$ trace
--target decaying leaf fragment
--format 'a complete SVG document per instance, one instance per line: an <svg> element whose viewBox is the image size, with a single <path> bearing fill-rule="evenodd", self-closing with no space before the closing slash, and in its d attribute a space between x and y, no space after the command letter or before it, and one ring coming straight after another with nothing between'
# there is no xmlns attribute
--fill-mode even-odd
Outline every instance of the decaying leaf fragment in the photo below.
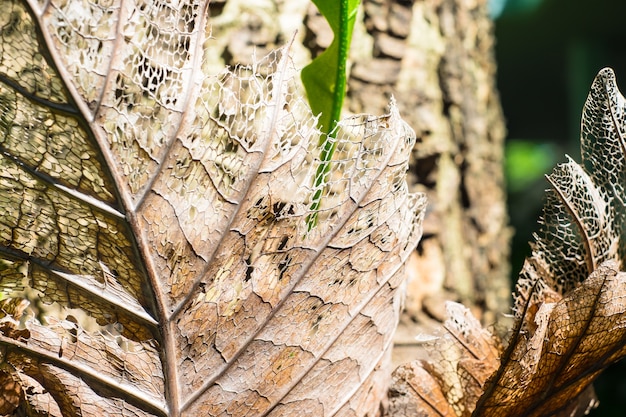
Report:
<svg viewBox="0 0 626 417"><path fill-rule="evenodd" d="M497 339L488 330L483 329L479 321L472 315L470 311L458 303L448 302L446 306L447 318L439 334L431 336L420 336L425 346L421 351L424 357L416 361L401 366L394 371L392 387L390 391L390 404L386 415L395 417L408 416L470 416L478 399L482 395L485 381L498 367L501 348Z"/></svg>
<svg viewBox="0 0 626 417"><path fill-rule="evenodd" d="M6 416L7 415L11 415L18 407L20 405L22 393L22 387L18 380L16 381L13 374L4 370L0 370L0 415Z"/></svg>
<svg viewBox="0 0 626 417"><path fill-rule="evenodd" d="M545 302L537 306L534 312L527 312L526 331L522 331L512 338L513 345L503 358L503 366L495 375L480 406L479 416L501 415L506 416L574 416L583 415L588 409L597 405L590 384L605 367L626 355L626 273L616 271L616 262L610 261L601 266L585 281L557 302Z"/></svg>
<svg viewBox="0 0 626 417"><path fill-rule="evenodd" d="M613 72L606 68L596 77L583 110L581 136L582 164L570 160L555 168L548 180L552 188L548 190L540 231L536 234L531 256L526 260L517 285L515 300L516 323L509 338L507 347L499 357L500 365L487 381L460 377L456 384L449 384L442 371L451 361L440 356L449 348L431 350L433 356L426 362L419 362L406 366L402 372L413 372L392 388L392 395L416 380L418 372L428 372L432 384L413 388L416 397L411 406L417 408L416 415L470 415L467 410L473 410L472 416L533 417L549 416L572 417L584 415L598 404L591 384L604 368L626 356L626 273L622 272L626 263L626 101L617 88ZM477 382L485 389L478 401L458 407L459 393L473 393ZM466 356L473 352L464 339L459 337L455 347ZM470 324L472 320L454 311L451 316ZM431 404L432 414L426 407L414 406L420 401ZM460 376L465 372L457 366L456 371ZM436 401L432 399L435 392L440 394Z"/></svg>
<svg viewBox="0 0 626 417"><path fill-rule="evenodd" d="M355 115L340 122L328 182L316 183L320 136L286 47L248 65L215 72L204 47L212 41L207 1L154 1L6 0L0 18L0 291L26 309L5 309L0 326L0 384L15 393L1 400L0 408L20 415L209 416L362 416L375 414L387 389L392 339L401 305L404 262L420 238L425 197L408 193L405 175L415 136L392 104L386 116ZM317 228L308 229L312 195L322 192Z"/></svg>

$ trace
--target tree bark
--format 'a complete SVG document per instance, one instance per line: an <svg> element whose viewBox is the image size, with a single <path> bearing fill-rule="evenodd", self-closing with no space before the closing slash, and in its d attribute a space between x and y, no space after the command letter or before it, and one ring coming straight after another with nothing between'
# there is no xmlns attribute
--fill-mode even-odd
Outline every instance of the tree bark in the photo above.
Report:
<svg viewBox="0 0 626 417"><path fill-rule="evenodd" d="M416 189L428 193L429 210L425 220L424 235L414 259L414 277L409 281L405 315L397 335L397 362L412 357L415 329L413 323L428 324L432 319L443 320L445 298L459 301L471 308L484 324L493 324L501 314L509 311L509 242L511 234L507 221L502 163L505 131L495 80L493 25L488 16L486 1L428 0L410 2L398 1L364 0L365 27L374 40L371 56L355 62L349 81L350 111L380 113L391 94L397 98L402 115L416 131L418 141L414 150L411 181Z"/></svg>
<svg viewBox="0 0 626 417"><path fill-rule="evenodd" d="M493 324L501 313L510 311L509 242L511 234L507 221L502 163L505 128L495 81L495 70L493 25L488 16L485 0L363 0L355 28L351 52L351 69L345 106L346 112L383 114L391 96L395 96L403 117L415 130L418 138L409 180L413 189L426 192L430 201L422 240L412 260L411 276L408 282L406 308L397 336L396 363L405 362L415 357L414 335L443 318L444 300L450 299L464 303L486 324ZM207 46L207 54L211 54L217 65L248 64L253 52L258 56L289 41L297 30L291 52L297 65L301 67L332 42L332 31L308 0L270 1L229 0L210 4L215 42Z"/></svg>

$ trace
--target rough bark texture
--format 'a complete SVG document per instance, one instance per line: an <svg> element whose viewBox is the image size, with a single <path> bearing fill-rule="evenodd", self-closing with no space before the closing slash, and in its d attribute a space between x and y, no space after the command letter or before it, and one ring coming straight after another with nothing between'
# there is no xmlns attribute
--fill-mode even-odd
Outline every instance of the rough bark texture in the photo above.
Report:
<svg viewBox="0 0 626 417"><path fill-rule="evenodd" d="M354 113L365 112L382 115L391 95L395 96L401 113L417 133L418 142L414 150L410 181L415 189L428 193L429 205L422 241L413 259L413 276L409 282L406 312L397 336L397 361L402 362L413 357L414 334L434 320L443 321L445 298L463 302L488 325L494 323L500 313L509 311L509 241L511 233L507 225L502 167L504 127L499 100L496 92L493 29L487 13L485 0L425 0L417 1L363 0L351 50L352 63L346 110ZM325 21L306 0L275 2L230 0L224 3L215 2L211 5L216 39L223 39L223 50L216 49L214 56L221 56L226 64L247 61L253 49L259 55L289 40L297 29L293 50L296 63L303 66L332 41L332 34Z"/></svg>
<svg viewBox="0 0 626 417"><path fill-rule="evenodd" d="M443 319L444 306L443 299L454 299L471 307L484 323L493 324L500 314L509 310L508 254L510 233L507 223L502 165L504 130L503 119L496 90L492 24L487 15L486 1L439 0L408 2L385 2L368 0L364 2L365 26L374 39L371 59L355 62L350 83L350 111L378 112L389 95L395 96L406 119L417 132L418 142L414 150L413 179L416 188L427 193L430 202L424 232L415 260L416 276L409 282L405 319L398 333L398 362L402 351L411 357L413 334L412 322L427 323L429 318Z"/></svg>

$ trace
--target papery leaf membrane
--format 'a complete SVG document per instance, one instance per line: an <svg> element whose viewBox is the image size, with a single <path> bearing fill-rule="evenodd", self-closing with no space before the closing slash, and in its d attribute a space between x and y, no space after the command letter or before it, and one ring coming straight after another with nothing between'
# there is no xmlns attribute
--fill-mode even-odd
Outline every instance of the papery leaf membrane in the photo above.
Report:
<svg viewBox="0 0 626 417"><path fill-rule="evenodd" d="M398 317L404 261L420 237L425 197L408 193L404 175L415 135L401 119L393 103L387 116L359 115L340 121L329 181L323 185L318 227L308 231L307 223L319 160L313 155L320 136L285 47L249 65L211 74L202 47L211 40L206 2L166 2L6 1L0 25L0 290L8 297L0 323L0 384L15 395L0 396L0 409L23 414L167 416L190 415L363 415L376 411L385 394L390 362L391 339Z"/></svg>

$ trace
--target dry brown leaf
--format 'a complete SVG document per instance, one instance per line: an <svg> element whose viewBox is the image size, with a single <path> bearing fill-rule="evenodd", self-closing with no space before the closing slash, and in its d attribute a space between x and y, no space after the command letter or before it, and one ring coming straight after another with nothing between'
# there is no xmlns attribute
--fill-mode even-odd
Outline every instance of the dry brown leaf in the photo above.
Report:
<svg viewBox="0 0 626 417"><path fill-rule="evenodd" d="M4 416L13 414L12 413L17 409L20 404L22 395L22 386L15 378L13 374L4 370L0 370L0 415Z"/></svg>
<svg viewBox="0 0 626 417"><path fill-rule="evenodd" d="M489 376L497 369L499 362L500 347L498 342L489 331L485 330L471 312L460 304L449 302L446 307L447 319L439 335L425 336L423 352L424 358L399 367L394 373L392 387L390 391L390 404L386 415L395 417L406 416L470 416Z"/></svg>
<svg viewBox="0 0 626 417"><path fill-rule="evenodd" d="M604 368L623 357L626 352L623 347L626 337L622 329L626 314L624 274L618 271L623 269L626 256L625 226L626 146L623 135L626 125L626 102L617 87L614 74L610 69L603 69L595 79L583 110L581 133L582 164L578 164L571 160L557 167L548 178L552 188L548 190L544 213L531 257L527 259L517 285L515 308L518 321L502 359L502 364L477 407L476 416L545 416L580 416L598 404L592 393L591 383Z"/></svg>
<svg viewBox="0 0 626 417"><path fill-rule="evenodd" d="M613 72L606 68L596 77L583 111L581 143L583 161L580 165L570 159L557 167L548 178L551 185L531 257L527 259L518 281L515 306L516 322L497 370L488 380L463 377L466 372L451 359L450 351L461 357L471 357L473 350L463 338L450 342L452 347L437 341L430 350L430 359L408 365L395 375L405 375L391 387L392 409L398 392L414 392L403 409L413 411L399 415L432 415L488 417L539 417L543 416L576 417L584 415L598 404L591 383L608 366L626 355L626 273L622 272L626 258L626 139L626 101L617 88ZM463 322L471 329L478 325L474 319L453 310L448 319ZM484 394L477 394L477 388L484 385ZM421 374L429 372L429 380Z"/></svg>
<svg viewBox="0 0 626 417"><path fill-rule="evenodd" d="M626 273L616 271L616 263L609 261L601 266L579 286L565 295L559 302L541 303L531 319L534 325L519 333L511 341L512 345L503 358L503 365L494 376L481 401L476 416L580 416L597 404L590 384L607 366L626 355Z"/></svg>
<svg viewBox="0 0 626 417"><path fill-rule="evenodd" d="M0 334L1 360L25 393L15 413L26 415L210 416L303 415L352 416L376 412L388 386L391 341L399 315L404 262L420 236L425 197L408 193L404 176L415 136L392 105L387 116L356 115L341 121L329 181L316 187L320 133L302 94L287 48L253 60L254 64L214 73L204 47L211 39L207 1L6 1L0 19L0 290L15 299L31 302L27 310L5 309ZM318 226L309 231L312 195L322 190Z"/></svg>

